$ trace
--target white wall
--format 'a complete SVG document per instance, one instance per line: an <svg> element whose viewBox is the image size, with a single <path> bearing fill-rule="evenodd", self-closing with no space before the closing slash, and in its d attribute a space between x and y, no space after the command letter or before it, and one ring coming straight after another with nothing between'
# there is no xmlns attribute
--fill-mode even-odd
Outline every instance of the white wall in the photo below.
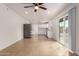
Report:
<svg viewBox="0 0 79 59"><path fill-rule="evenodd" d="M32 25L32 29L31 34L33 35L37 35L38 33L38 24L30 24Z"/></svg>
<svg viewBox="0 0 79 59"><path fill-rule="evenodd" d="M38 26L38 34L41 35L46 35L48 30L48 24L46 23L47 24L43 23L40 23Z"/></svg>
<svg viewBox="0 0 79 59"><path fill-rule="evenodd" d="M23 39L23 24L28 22L24 21L26 20L24 19L17 14L13 11L4 5L2 4L0 4L0 50L5 48L19 40Z"/></svg>
<svg viewBox="0 0 79 59"><path fill-rule="evenodd" d="M46 35L46 33L47 29L43 28L39 28L38 30L38 34L41 35Z"/></svg>
<svg viewBox="0 0 79 59"><path fill-rule="evenodd" d="M74 5L76 6L76 51L79 55L79 4Z"/></svg>
<svg viewBox="0 0 79 59"><path fill-rule="evenodd" d="M43 24L33 23L32 25L32 29L31 34L34 35L38 35L42 34L42 35L46 34L47 29L45 28L47 28L47 24Z"/></svg>
<svg viewBox="0 0 79 59"><path fill-rule="evenodd" d="M54 20L49 21L48 32L48 38L53 38L57 40L58 39L57 35L58 37L58 25L59 27L58 23L58 19L54 19Z"/></svg>

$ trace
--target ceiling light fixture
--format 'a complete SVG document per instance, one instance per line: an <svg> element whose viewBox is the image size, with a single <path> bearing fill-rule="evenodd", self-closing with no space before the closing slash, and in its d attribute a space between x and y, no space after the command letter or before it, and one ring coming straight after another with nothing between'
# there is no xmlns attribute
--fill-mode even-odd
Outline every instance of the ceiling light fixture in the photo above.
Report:
<svg viewBox="0 0 79 59"><path fill-rule="evenodd" d="M27 10L26 12L25 10L25 14L28 14Z"/></svg>
<svg viewBox="0 0 79 59"><path fill-rule="evenodd" d="M40 7L36 6L33 8L37 9Z"/></svg>

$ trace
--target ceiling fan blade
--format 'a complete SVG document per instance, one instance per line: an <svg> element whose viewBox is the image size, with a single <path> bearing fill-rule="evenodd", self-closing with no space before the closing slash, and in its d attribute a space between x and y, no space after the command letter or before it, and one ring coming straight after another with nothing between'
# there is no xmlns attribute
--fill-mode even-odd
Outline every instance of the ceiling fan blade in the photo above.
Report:
<svg viewBox="0 0 79 59"><path fill-rule="evenodd" d="M43 3L37 3L40 5L45 4Z"/></svg>
<svg viewBox="0 0 79 59"><path fill-rule="evenodd" d="M34 12L37 12L37 9L35 9Z"/></svg>
<svg viewBox="0 0 79 59"><path fill-rule="evenodd" d="M31 3L36 6L39 4L37 3Z"/></svg>
<svg viewBox="0 0 79 59"><path fill-rule="evenodd" d="M47 8L40 6L38 7L45 10L47 10Z"/></svg>
<svg viewBox="0 0 79 59"><path fill-rule="evenodd" d="M45 4L43 3L32 3L34 5L36 5L34 6Z"/></svg>
<svg viewBox="0 0 79 59"><path fill-rule="evenodd" d="M24 8L35 7L33 6L24 6Z"/></svg>

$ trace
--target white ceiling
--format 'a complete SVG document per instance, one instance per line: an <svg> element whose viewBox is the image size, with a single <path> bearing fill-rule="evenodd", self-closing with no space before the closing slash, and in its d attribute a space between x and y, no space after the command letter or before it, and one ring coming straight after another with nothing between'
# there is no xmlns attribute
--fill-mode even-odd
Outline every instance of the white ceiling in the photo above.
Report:
<svg viewBox="0 0 79 59"><path fill-rule="evenodd" d="M8 4L4 4L6 5L13 10L18 14L23 17L27 20L32 23L46 22L48 22L51 18L55 18L53 17L60 13L60 11L64 10L64 8L66 8L68 4L62 3L46 3L42 5L44 6L48 9L46 11L41 9L37 9L39 10L36 12L34 12L34 8L24 8L24 6L28 6L33 4L29 3L6 3ZM25 14L25 11L29 13L27 14Z"/></svg>

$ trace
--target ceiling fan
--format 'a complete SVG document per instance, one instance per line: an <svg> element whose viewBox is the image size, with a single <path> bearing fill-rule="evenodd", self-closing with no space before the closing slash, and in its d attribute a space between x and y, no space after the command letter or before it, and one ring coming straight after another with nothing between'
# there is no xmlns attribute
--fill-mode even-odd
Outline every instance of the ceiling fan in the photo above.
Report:
<svg viewBox="0 0 79 59"><path fill-rule="evenodd" d="M34 7L34 12L38 12L36 11L40 8L44 10L46 10L48 9L44 7L41 5L45 3L33 3L32 2L33 6L24 6L24 8L27 8Z"/></svg>

